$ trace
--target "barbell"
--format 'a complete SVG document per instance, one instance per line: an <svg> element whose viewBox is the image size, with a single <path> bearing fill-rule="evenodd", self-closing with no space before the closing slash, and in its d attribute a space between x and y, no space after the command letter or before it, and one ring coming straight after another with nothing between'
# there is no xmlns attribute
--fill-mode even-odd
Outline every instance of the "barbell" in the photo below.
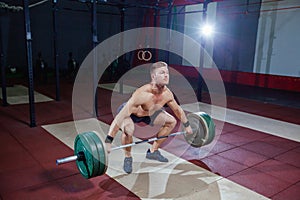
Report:
<svg viewBox="0 0 300 200"><path fill-rule="evenodd" d="M74 155L56 160L56 164L58 165L73 161L75 161L78 169L82 176L88 179L93 177L100 176L106 173L107 168L108 164L108 157L106 149L105 144L101 141L96 132L91 131L89 132L85 132L77 135L74 142ZM144 140L137 141L133 143L123 145L111 148L111 152L112 151L132 146L143 143L150 142L166 138L180 135L184 135L186 142L192 146L198 148L202 146L206 145L212 142L215 136L215 125L213 121L209 115L204 112L200 112L196 113L191 113L187 114L187 118L190 123L193 133L191 134L184 134L187 132L183 131L174 133L164 136L156 137Z"/></svg>

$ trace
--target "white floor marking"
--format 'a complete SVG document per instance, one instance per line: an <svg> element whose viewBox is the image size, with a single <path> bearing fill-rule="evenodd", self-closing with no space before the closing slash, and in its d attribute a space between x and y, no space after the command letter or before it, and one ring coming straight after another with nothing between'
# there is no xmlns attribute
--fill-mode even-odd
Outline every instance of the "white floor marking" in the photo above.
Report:
<svg viewBox="0 0 300 200"><path fill-rule="evenodd" d="M28 88L24 86L20 85L15 85L12 87L8 87L6 88L7 92L7 102L12 105L19 104L25 104L29 103L28 90ZM35 103L36 102L44 102L53 101L53 99L46 96L37 92L34 92ZM2 94L2 88L0 88L0 98L3 99Z"/></svg>
<svg viewBox="0 0 300 200"><path fill-rule="evenodd" d="M115 92L120 92L120 84L118 83L108 83L104 84L99 84L98 87L114 91ZM123 84L123 93L126 94L132 93L138 88L130 86L125 84Z"/></svg>

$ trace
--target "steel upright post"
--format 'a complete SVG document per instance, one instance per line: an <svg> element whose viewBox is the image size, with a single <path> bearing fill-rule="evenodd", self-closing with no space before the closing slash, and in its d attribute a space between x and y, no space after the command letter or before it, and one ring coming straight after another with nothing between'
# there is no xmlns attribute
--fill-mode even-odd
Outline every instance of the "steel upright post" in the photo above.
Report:
<svg viewBox="0 0 300 200"><path fill-rule="evenodd" d="M98 79L97 58L97 54L96 47L98 44L97 29L98 31L97 24L97 1L93 0L92 5L92 30L93 54L93 80L94 98L94 111L93 115L94 117L98 117L98 90L97 92L98 84Z"/></svg>
<svg viewBox="0 0 300 200"><path fill-rule="evenodd" d="M57 15L56 17L57 7L57 1L59 0L53 0L52 9L53 28L53 37L54 55L54 63L55 67L56 87L56 101L60 101L60 86L59 69L58 58L57 43L57 28L56 21Z"/></svg>
<svg viewBox="0 0 300 200"><path fill-rule="evenodd" d="M25 32L26 46L28 74L28 86L29 86L28 90L29 98L30 118L30 127L35 127L36 125L35 113L34 96L34 85L33 72L32 53L32 41L30 25L30 21L29 4L28 0L23 0L23 4L25 25Z"/></svg>
<svg viewBox="0 0 300 200"><path fill-rule="evenodd" d="M199 70L197 92L197 100L200 102L202 99L202 95L203 79L202 75L204 64L204 51L206 44L205 38L202 35L201 38L200 57ZM207 15L207 11L208 3L211 1L209 0L205 0L203 3L202 21L203 26L206 22Z"/></svg>

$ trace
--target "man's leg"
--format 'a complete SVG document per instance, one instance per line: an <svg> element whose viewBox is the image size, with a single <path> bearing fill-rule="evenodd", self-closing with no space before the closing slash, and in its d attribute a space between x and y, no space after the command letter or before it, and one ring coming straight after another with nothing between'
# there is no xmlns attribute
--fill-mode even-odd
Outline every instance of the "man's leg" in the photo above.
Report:
<svg viewBox="0 0 300 200"><path fill-rule="evenodd" d="M132 143L133 141L132 137L134 132L134 124L131 118L129 117L125 119L121 127L122 131L121 141L123 145ZM123 168L126 173L131 173L132 171L132 160L131 151L131 147L126 147L124 148L125 154L125 156Z"/></svg>
<svg viewBox="0 0 300 200"><path fill-rule="evenodd" d="M177 122L175 118L171 115L165 111L162 111L156 118L154 121L154 125L161 125L161 127L158 133L157 134L158 137L163 136L169 135L172 131L176 125ZM160 146L167 138L163 139L161 139L153 142L152 148L151 150L152 152L159 149L157 148L161 147Z"/></svg>
<svg viewBox="0 0 300 200"><path fill-rule="evenodd" d="M154 125L160 125L161 127L158 133L157 132L157 137L169 135L176 125L177 122L175 118L171 115L165 111L162 111L154 120ZM146 158L156 160L163 162L168 162L168 159L162 156L158 150L160 146L167 138L163 139L162 139L154 141L152 146L151 149L149 149L147 153Z"/></svg>

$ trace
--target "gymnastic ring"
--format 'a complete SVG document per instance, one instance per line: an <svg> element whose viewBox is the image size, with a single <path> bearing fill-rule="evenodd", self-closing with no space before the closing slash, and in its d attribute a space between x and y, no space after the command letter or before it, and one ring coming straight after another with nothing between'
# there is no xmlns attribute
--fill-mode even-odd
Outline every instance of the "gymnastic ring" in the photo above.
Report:
<svg viewBox="0 0 300 200"><path fill-rule="evenodd" d="M149 51L148 50L144 51L140 50L139 52L138 50L137 56L139 60L147 61L151 60L152 56L152 53ZM148 58L147 56L148 54Z"/></svg>

